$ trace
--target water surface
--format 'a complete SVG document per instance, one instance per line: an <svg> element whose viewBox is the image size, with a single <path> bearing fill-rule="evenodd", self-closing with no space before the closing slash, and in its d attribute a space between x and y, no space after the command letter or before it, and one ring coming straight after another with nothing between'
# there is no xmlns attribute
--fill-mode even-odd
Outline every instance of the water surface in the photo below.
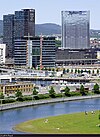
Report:
<svg viewBox="0 0 100 137"><path fill-rule="evenodd" d="M64 114L71 113L87 111L96 110L100 110L100 99L85 99L87 100L75 101L71 101L59 103L55 103L44 105L33 106L20 108L7 110L5 111L0 111L0 134L17 134L21 132L14 131L12 128L17 124L21 122L22 122L33 119L40 118L44 117L53 116Z"/></svg>

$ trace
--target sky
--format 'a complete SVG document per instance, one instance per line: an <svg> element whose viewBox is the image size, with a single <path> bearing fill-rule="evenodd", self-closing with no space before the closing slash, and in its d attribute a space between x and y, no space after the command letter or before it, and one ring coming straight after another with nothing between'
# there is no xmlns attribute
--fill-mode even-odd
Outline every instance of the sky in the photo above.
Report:
<svg viewBox="0 0 100 137"><path fill-rule="evenodd" d="M3 15L10 14L14 14L14 11L19 10L26 8L31 8L35 9L35 22L36 24L49 23L55 23L61 25L61 11L74 10L90 10L90 28L93 29L99 29L100 31L100 0L0 0L0 19L1 21L3 19Z"/></svg>

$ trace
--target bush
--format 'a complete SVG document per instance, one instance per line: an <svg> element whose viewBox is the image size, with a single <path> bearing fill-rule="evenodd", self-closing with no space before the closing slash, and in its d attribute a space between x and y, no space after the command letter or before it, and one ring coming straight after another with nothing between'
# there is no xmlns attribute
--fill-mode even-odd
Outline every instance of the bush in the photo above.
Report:
<svg viewBox="0 0 100 137"><path fill-rule="evenodd" d="M62 93L58 93L57 95L56 93L56 97L62 97Z"/></svg>
<svg viewBox="0 0 100 137"><path fill-rule="evenodd" d="M39 99L44 99L49 98L49 94L40 94L38 95Z"/></svg>
<svg viewBox="0 0 100 137"><path fill-rule="evenodd" d="M24 101L22 97L20 97L15 100L17 101L22 101L20 102Z"/></svg>
<svg viewBox="0 0 100 137"><path fill-rule="evenodd" d="M43 94L40 94L38 95L39 99L44 99L45 98Z"/></svg>
<svg viewBox="0 0 100 137"><path fill-rule="evenodd" d="M3 99L2 104L11 103L15 102L15 100L13 99L7 99L9 100L4 100Z"/></svg>
<svg viewBox="0 0 100 137"><path fill-rule="evenodd" d="M35 100L39 100L39 97L38 96L34 96L34 97Z"/></svg>
<svg viewBox="0 0 100 137"><path fill-rule="evenodd" d="M80 92L76 92L74 91L69 93L71 94L69 95L74 96L81 96Z"/></svg>
<svg viewBox="0 0 100 137"><path fill-rule="evenodd" d="M44 94L45 99L46 98L49 98L49 94Z"/></svg>
<svg viewBox="0 0 100 137"><path fill-rule="evenodd" d="M23 98L23 102L24 101L32 100L32 97L30 96L24 96Z"/></svg>

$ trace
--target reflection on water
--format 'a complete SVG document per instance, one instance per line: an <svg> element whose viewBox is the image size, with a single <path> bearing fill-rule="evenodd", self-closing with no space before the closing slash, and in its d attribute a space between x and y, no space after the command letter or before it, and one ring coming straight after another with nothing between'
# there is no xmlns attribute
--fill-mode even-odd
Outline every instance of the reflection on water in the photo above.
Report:
<svg viewBox="0 0 100 137"><path fill-rule="evenodd" d="M76 101L71 101L59 103L43 105L37 106L33 106L22 108L14 109L5 111L1 111L0 114L0 134L5 134L3 133L7 134L12 133L12 134L16 133L14 134L20 133L13 130L12 129L13 126L21 122L27 121L27 120L39 118L51 116L55 116L57 115L70 113L79 112L85 111L98 110L100 109L100 99L86 99L88 100Z"/></svg>

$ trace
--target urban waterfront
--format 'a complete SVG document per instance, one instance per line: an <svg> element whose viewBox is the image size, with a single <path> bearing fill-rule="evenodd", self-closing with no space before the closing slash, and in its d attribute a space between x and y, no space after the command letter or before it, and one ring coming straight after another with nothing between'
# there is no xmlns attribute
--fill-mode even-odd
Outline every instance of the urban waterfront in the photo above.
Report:
<svg viewBox="0 0 100 137"><path fill-rule="evenodd" d="M14 131L12 128L17 124L21 122L27 121L28 120L40 118L44 117L53 116L64 114L71 113L81 112L88 111L96 110L100 110L100 99L98 98L94 99L89 99L78 101L70 101L58 103L53 103L44 105L34 106L20 108L8 110L6 111L1 111L0 114L0 125L3 125L0 128L0 134L18 134L21 132Z"/></svg>

